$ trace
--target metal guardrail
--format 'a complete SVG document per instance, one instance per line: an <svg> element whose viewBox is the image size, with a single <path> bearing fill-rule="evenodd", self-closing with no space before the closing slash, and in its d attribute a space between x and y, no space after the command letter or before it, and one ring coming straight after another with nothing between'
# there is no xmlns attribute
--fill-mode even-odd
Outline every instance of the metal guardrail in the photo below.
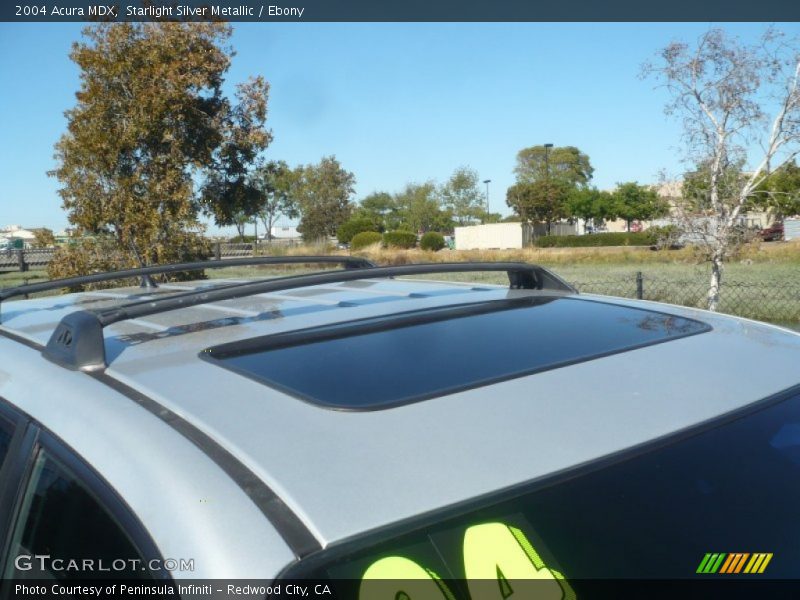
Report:
<svg viewBox="0 0 800 600"><path fill-rule="evenodd" d="M214 250L215 258L222 259L232 257L249 257L254 255L254 243L216 243L214 246Z"/></svg>
<svg viewBox="0 0 800 600"><path fill-rule="evenodd" d="M232 257L248 257L267 252L271 248L284 248L302 245L297 240L273 240L269 242L260 239L258 243L250 242L241 243L223 242L215 242L212 247L213 253L212 258L219 259L224 259Z"/></svg>
<svg viewBox="0 0 800 600"><path fill-rule="evenodd" d="M53 258L57 248L44 248L42 249L12 249L0 250L0 272L24 272L34 269L46 268ZM221 259L253 257L255 253L256 243L222 243L218 242L213 245L213 258ZM258 243L258 247L267 247L267 242Z"/></svg>

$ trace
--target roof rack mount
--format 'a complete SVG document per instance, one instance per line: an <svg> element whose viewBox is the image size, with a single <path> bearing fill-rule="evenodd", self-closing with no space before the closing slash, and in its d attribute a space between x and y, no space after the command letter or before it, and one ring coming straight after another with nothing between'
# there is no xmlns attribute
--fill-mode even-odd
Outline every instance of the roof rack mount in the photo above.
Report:
<svg viewBox="0 0 800 600"><path fill-rule="evenodd" d="M183 292L162 298L136 301L109 309L93 311L76 311L63 317L42 353L50 360L73 370L99 370L106 367L103 328L118 322L193 306L265 293L364 279L381 278L410 275L469 272L507 272L511 289L535 289L574 294L577 290L543 267L519 262L489 262L485 263L433 263L340 270L268 279Z"/></svg>

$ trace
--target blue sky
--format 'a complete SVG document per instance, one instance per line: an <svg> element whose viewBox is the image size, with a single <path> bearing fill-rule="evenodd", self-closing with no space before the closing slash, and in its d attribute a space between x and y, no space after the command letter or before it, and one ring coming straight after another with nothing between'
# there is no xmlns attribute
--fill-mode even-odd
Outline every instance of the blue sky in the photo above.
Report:
<svg viewBox="0 0 800 600"><path fill-rule="evenodd" d="M263 74L272 85L268 123L276 138L266 153L269 158L282 159L293 165L318 161L322 156L333 154L357 177L356 199L378 190L399 191L407 181L445 180L460 164L475 168L482 179L490 179L491 210L506 213L505 189L512 184L515 153L523 147L547 142L577 146L591 157L597 187L610 188L620 181L655 182L661 170L673 175L681 173L679 123L664 116L665 92L638 78L641 64L671 40L693 40L711 24L298 24L235 24L232 43L237 52L226 85L228 89L251 74ZM64 110L74 105L79 73L67 57L71 43L81 37L78 24L3 24L0 32L0 225L46 226L58 230L68 225L57 194L57 182L45 175L53 166L53 145L65 129ZM766 27L762 24L724 24L725 29L746 39L755 39ZM785 32L800 34L800 24L780 25Z"/></svg>

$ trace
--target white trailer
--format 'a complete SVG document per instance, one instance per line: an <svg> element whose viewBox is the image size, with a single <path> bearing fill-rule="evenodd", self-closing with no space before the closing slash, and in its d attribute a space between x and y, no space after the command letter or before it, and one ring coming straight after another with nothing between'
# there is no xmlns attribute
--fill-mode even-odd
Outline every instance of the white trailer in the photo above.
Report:
<svg viewBox="0 0 800 600"><path fill-rule="evenodd" d="M459 227L455 227L455 250L494 249L515 249L522 248L530 244L531 238L531 227L527 224L513 222Z"/></svg>

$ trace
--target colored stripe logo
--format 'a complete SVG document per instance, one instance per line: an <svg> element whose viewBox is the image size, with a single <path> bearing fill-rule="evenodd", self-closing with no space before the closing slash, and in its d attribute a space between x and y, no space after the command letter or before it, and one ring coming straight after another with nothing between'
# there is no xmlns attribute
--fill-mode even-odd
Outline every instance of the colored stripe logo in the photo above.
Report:
<svg viewBox="0 0 800 600"><path fill-rule="evenodd" d="M698 567L695 573L702 574L762 574L773 557L773 553L706 553Z"/></svg>

